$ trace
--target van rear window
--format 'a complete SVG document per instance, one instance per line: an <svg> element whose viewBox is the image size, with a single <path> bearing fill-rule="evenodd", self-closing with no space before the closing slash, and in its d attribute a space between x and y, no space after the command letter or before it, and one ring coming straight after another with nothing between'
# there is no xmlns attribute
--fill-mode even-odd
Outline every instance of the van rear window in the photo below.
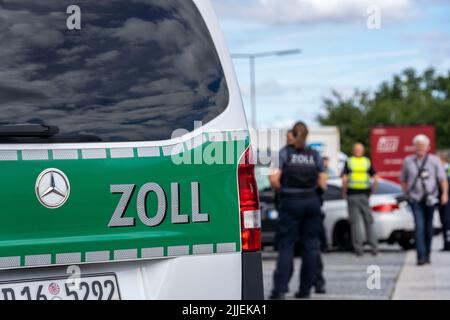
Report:
<svg viewBox="0 0 450 320"><path fill-rule="evenodd" d="M18 1L0 0L0 143L48 143L152 141L169 139L175 129L193 130L195 121L207 123L222 113L228 105L229 95L224 73L210 34L195 4L190 0L104 0L100 1L72 0L22 0ZM56 127L60 130L47 135L19 135L14 128L39 129L42 125Z"/></svg>

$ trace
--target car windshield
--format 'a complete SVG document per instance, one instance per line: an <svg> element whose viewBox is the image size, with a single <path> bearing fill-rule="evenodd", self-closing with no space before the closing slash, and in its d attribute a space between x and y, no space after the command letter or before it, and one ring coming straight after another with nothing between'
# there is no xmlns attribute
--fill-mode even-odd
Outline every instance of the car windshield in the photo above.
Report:
<svg viewBox="0 0 450 320"><path fill-rule="evenodd" d="M0 143L83 142L87 141L102 142L150 141L170 139L174 130L181 129L193 131L195 121L206 124L223 112L228 105L229 94L223 70L211 36L203 19L195 4L190 0L109 0L95 1L81 0L75 2L67 0L26 0L14 1L0 0L0 125L40 125L57 126L60 130L58 134L46 137L0 137Z"/></svg>

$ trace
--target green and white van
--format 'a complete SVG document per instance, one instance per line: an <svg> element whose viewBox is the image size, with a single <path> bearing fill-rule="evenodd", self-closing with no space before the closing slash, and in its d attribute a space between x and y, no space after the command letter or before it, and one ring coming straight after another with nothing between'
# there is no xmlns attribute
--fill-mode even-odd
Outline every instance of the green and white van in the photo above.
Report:
<svg viewBox="0 0 450 320"><path fill-rule="evenodd" d="M233 66L211 4L208 0L22 0L18 1L0 0L0 300L27 299L257 299L263 297L260 246L260 225L259 202L251 157L249 133Z"/></svg>

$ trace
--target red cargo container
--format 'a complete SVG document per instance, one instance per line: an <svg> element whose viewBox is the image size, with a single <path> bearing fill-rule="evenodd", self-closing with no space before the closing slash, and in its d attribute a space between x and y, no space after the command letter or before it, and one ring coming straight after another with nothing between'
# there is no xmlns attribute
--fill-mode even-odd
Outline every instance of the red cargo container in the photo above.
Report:
<svg viewBox="0 0 450 320"><path fill-rule="evenodd" d="M430 138L431 142L431 152L436 152L435 133L435 128L432 126L396 126L392 127L384 126L373 128L371 134L372 160L375 168L382 178L399 183L400 181L400 171L405 157L414 153L413 138L419 134L424 134Z"/></svg>

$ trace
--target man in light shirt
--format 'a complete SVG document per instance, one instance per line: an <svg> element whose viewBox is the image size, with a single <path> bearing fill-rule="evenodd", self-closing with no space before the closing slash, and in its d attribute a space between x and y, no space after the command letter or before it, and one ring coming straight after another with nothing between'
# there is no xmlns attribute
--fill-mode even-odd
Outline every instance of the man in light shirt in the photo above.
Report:
<svg viewBox="0 0 450 320"><path fill-rule="evenodd" d="M431 263L430 254L431 256L432 240L434 234L433 221L434 212L439 205L446 205L448 202L448 183L446 174L439 158L429 153L430 147L430 141L428 137L424 135L419 135L414 138L413 142L415 149L415 154L406 158L404 162L401 175L402 187L404 191L409 197L415 220L415 235L417 254L418 258L417 263L420 266ZM440 197L439 190L442 190Z"/></svg>

